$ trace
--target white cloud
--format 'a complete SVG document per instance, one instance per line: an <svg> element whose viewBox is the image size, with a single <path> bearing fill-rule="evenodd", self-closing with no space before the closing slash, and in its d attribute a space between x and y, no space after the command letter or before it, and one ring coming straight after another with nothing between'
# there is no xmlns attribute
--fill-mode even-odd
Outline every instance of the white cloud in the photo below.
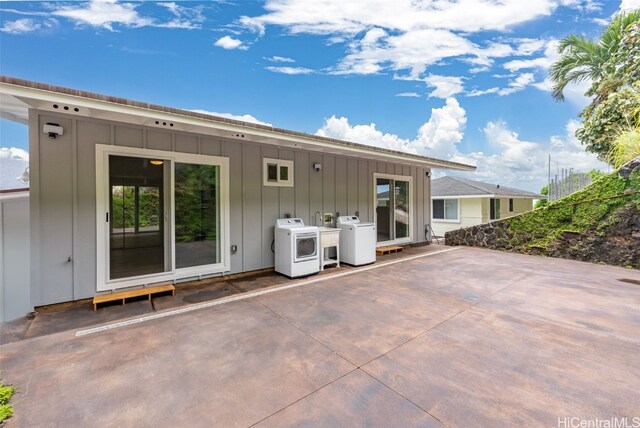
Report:
<svg viewBox="0 0 640 428"><path fill-rule="evenodd" d="M266 60L272 62L291 63L295 63L295 60L292 59L287 57L277 56L274 56L270 57L262 57Z"/></svg>
<svg viewBox="0 0 640 428"><path fill-rule="evenodd" d="M544 83L535 83L535 78L533 73L522 73L510 81L507 86L502 88L498 87L492 87L484 90L474 89L466 94L466 96L473 97L489 94L497 94L500 96L504 96L519 92L525 89L529 86L534 86L544 90L546 87Z"/></svg>
<svg viewBox="0 0 640 428"><path fill-rule="evenodd" d="M274 126L270 123L264 122L258 119L253 116L248 114L242 115L236 115L229 113L223 113L213 112L205 110L199 109L191 109L192 112L221 117L236 120L268 126Z"/></svg>
<svg viewBox="0 0 640 428"><path fill-rule="evenodd" d="M29 156L28 152L22 149L14 147L0 147L0 189L11 189L24 188L29 186L17 180L29 165Z"/></svg>
<svg viewBox="0 0 640 428"><path fill-rule="evenodd" d="M316 135L322 136L379 147L411 153L418 153L412 141L403 139L394 134L383 133L377 129L375 123L367 125L350 125L347 118L343 117L337 118L333 116L326 120L322 128L317 131Z"/></svg>
<svg viewBox="0 0 640 428"><path fill-rule="evenodd" d="M276 67L270 66L264 68L267 70L276 73L288 74L289 75L309 74L314 73L314 70L308 68L302 67Z"/></svg>
<svg viewBox="0 0 640 428"><path fill-rule="evenodd" d="M559 2L551 0L541 0L526 2L519 0L442 0L435 2L417 2L409 0L352 0L347 3L341 0L317 0L313 2L306 0L268 0L265 6L267 13L257 17L243 17L242 24L258 27L276 25L286 27L291 33L331 34L335 33L354 34L376 27L400 31L407 31L421 27L438 28L457 31L472 32L486 30L502 30L538 17L548 15L558 6Z"/></svg>
<svg viewBox="0 0 640 428"><path fill-rule="evenodd" d="M467 119L466 112L459 104L455 98L448 98L442 108L432 108L430 119L419 128L416 144L420 150L422 152L429 156L438 157L446 159L452 159L456 157L458 152L456 147L462 140Z"/></svg>
<svg viewBox="0 0 640 428"><path fill-rule="evenodd" d="M214 44L215 46L220 47L227 50L231 50L235 49L246 50L247 48L241 40L235 39L229 36L223 36L217 40Z"/></svg>
<svg viewBox="0 0 640 428"><path fill-rule="evenodd" d="M458 94L464 92L462 77L437 75L429 74L424 80L427 85L436 88L427 96L446 99Z"/></svg>
<svg viewBox="0 0 640 428"><path fill-rule="evenodd" d="M113 32L115 25L133 28L145 27L149 26L154 27L184 29L196 29L201 28L201 23L205 20L202 5L191 8L181 6L174 2L159 2L158 4L172 13L175 17L168 21L162 22L150 17L141 16L137 10L141 3L122 3L115 0L92 0L86 3L80 2L58 6L53 3L54 9L51 14L55 16L63 17L73 21L79 26L88 26L102 28Z"/></svg>
<svg viewBox="0 0 640 428"><path fill-rule="evenodd" d="M415 92L403 92L395 95L395 96L402 97L420 97L420 94L419 94Z"/></svg>
<svg viewBox="0 0 640 428"><path fill-rule="evenodd" d="M29 153L23 149L14 147L0 147L0 159L14 159L18 160L29 161Z"/></svg>
<svg viewBox="0 0 640 428"><path fill-rule="evenodd" d="M387 70L398 71L407 71L412 78L421 79L428 66L450 59L465 61L472 65L471 72L475 73L488 70L495 58L503 58L511 56L528 56L542 47L545 42L538 39L490 40L480 45L470 40L470 33L488 30L504 31L515 25L543 16L548 16L560 5L578 7L589 0L541 0L526 2L519 0L446 0L418 2L410 0L352 0L347 3L341 0L268 0L265 5L266 14L254 17L243 16L238 22L248 30L264 34L266 27L271 25L283 27L292 34L306 33L326 36L329 43L345 43L347 49L343 58L333 67L326 68L328 72L335 74L378 74ZM437 89L434 96L447 97L455 93Z"/></svg>
<svg viewBox="0 0 640 428"><path fill-rule="evenodd" d="M175 16L175 18L165 23L157 24L157 27L183 29L200 29L202 24L206 19L203 13L203 6L201 5L191 8L179 5L174 2L159 2L158 5L163 6Z"/></svg>
<svg viewBox="0 0 640 428"><path fill-rule="evenodd" d="M589 78L585 80L577 83L568 84L563 91L565 99L570 103L580 109L584 108L591 103L592 99L584 94L590 89L592 82ZM551 92L553 87L552 81L547 77L544 81L531 84L536 88L547 92Z"/></svg>
<svg viewBox="0 0 640 428"><path fill-rule="evenodd" d="M622 0L619 9L621 11L626 11L638 9L640 8L640 0Z"/></svg>
<svg viewBox="0 0 640 428"><path fill-rule="evenodd" d="M523 73L518 76L513 80L508 83L508 87L500 89L497 93L501 96L507 95L524 90L528 86L535 82L535 78L533 73Z"/></svg>
<svg viewBox="0 0 640 428"><path fill-rule="evenodd" d="M471 97L481 96L481 95L497 93L500 91L500 87L494 87L484 90L474 89L466 94L466 96Z"/></svg>
<svg viewBox="0 0 640 428"><path fill-rule="evenodd" d="M137 5L129 3L119 3L115 0L93 0L88 3L61 6L52 12L53 15L67 18L73 20L79 25L86 25L104 28L113 32L113 25L118 24L130 27L138 27L149 26L153 24L153 19L140 16L136 10Z"/></svg>
<svg viewBox="0 0 640 428"><path fill-rule="evenodd" d="M427 122L420 127L418 134L414 139L404 139L394 134L384 133L377 129L374 123L367 125L350 125L348 119L344 117L337 118L333 116L325 121L323 126L315 134L358 143L413 153L422 153L432 157L452 158L457 154L456 145L463 139L463 130L466 123L466 112L454 98L448 98L442 108L435 108L431 110L431 116Z"/></svg>
<svg viewBox="0 0 640 428"><path fill-rule="evenodd" d="M454 98L449 98L443 107L432 109L430 117L419 129L415 138L409 139L402 138L394 134L381 132L375 124L363 125L352 125L346 117L337 118L332 115L315 134L369 145L425 155L457 162L477 165L477 171L473 173L451 173L474 179L538 192L547 183L548 163L549 153L552 158L552 169L558 168L572 168L577 171L588 171L592 169L608 169L605 164L597 160L596 156L586 152L575 136L575 130L581 125L573 119L567 123L564 135L553 135L546 141L529 141L520 137L518 133L510 129L507 123L502 121L489 121L482 131L487 144L487 152L461 152L458 145L462 140L467 119L465 111Z"/></svg>
<svg viewBox="0 0 640 428"><path fill-rule="evenodd" d="M9 21L4 24L0 29L0 31L5 33L17 35L39 30L42 25L29 18L24 18L13 21Z"/></svg>
<svg viewBox="0 0 640 428"><path fill-rule="evenodd" d="M558 40L550 40L546 42L544 53L544 56L536 58L524 60L520 59L506 62L503 66L506 69L512 72L518 71L524 69L539 69L548 70L551 65L559 58L559 54L557 50L558 46Z"/></svg>

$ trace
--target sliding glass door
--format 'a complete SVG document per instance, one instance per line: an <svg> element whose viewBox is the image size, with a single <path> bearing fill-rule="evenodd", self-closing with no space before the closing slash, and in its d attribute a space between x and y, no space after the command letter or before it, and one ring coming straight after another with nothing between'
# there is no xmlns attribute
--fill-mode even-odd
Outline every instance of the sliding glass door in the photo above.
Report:
<svg viewBox="0 0 640 428"><path fill-rule="evenodd" d="M219 203L220 171L218 166L181 163L176 163L175 172L175 233L176 269L220 263L220 245L219 232L220 226Z"/></svg>
<svg viewBox="0 0 640 428"><path fill-rule="evenodd" d="M97 209L97 290L100 291L224 272L229 270L228 163L227 158L98 145L96 149Z"/></svg>
<svg viewBox="0 0 640 428"><path fill-rule="evenodd" d="M167 264L168 258L164 217L165 193L165 167L163 161L139 157L109 156L109 186L110 204L109 209L110 223L109 252L109 278L114 279L165 272L170 268Z"/></svg>
<svg viewBox="0 0 640 428"><path fill-rule="evenodd" d="M375 174L374 178L375 184L375 215L377 234L377 243L383 243L406 242L411 240L411 187L412 181L411 177L385 175L383 174Z"/></svg>

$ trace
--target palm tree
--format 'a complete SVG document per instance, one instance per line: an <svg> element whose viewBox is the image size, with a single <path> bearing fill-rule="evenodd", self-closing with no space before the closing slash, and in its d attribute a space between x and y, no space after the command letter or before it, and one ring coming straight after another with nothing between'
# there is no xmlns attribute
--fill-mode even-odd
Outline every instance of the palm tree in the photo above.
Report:
<svg viewBox="0 0 640 428"><path fill-rule="evenodd" d="M616 70L611 70L611 63L609 59L615 54L624 31L629 25L640 19L640 9L618 14L603 32L598 40L593 40L586 37L572 34L562 39L559 43L558 50L560 57L550 68L550 77L554 84L552 94L553 98L558 101L564 101L563 89L570 83L577 83L589 79L595 82L599 82L611 75ZM593 95L594 90L593 86L589 94Z"/></svg>

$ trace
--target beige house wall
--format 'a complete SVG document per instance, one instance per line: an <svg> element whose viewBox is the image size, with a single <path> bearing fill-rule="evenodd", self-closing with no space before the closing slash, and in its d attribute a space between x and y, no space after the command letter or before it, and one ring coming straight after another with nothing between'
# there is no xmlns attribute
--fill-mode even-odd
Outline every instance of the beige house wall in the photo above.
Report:
<svg viewBox="0 0 640 428"><path fill-rule="evenodd" d="M460 216L459 221L445 221L436 219L432 219L432 227L436 236L444 236L444 232L490 222L490 202L491 198L464 198L459 200ZM509 211L509 198L500 198L500 218L510 217L533 209L533 199L527 198L513 198L513 211Z"/></svg>

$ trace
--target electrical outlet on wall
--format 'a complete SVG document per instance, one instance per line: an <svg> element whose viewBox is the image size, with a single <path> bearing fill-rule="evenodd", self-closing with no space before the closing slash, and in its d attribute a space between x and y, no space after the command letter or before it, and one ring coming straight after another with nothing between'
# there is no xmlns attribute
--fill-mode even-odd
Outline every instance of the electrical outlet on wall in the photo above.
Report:
<svg viewBox="0 0 640 428"><path fill-rule="evenodd" d="M325 213L324 216L324 223L327 224L331 224L333 221L333 214L331 213Z"/></svg>

